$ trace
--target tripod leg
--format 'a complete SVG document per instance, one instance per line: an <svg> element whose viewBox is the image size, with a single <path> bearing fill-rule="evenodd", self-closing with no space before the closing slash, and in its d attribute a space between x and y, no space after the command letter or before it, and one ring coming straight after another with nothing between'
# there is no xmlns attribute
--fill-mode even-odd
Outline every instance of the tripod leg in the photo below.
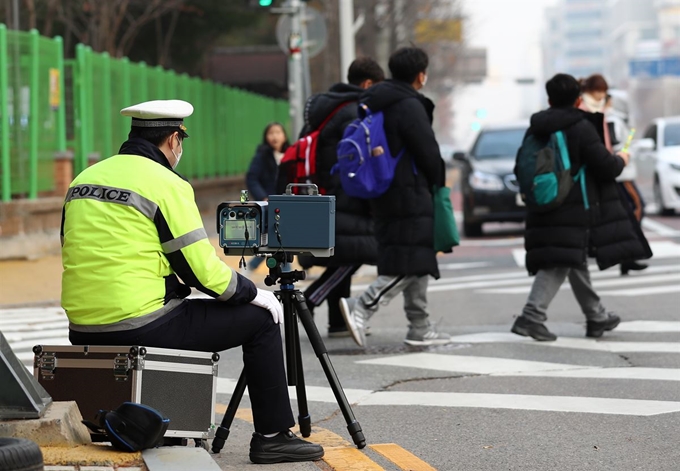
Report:
<svg viewBox="0 0 680 471"><path fill-rule="evenodd" d="M299 332L297 322L295 322L293 327L294 329L294 341L297 347L295 360L297 371L296 388L299 415L298 416L298 422L301 434L306 438L310 436L311 432L311 417L309 413L305 385L301 351L299 347Z"/></svg>
<svg viewBox="0 0 680 471"><path fill-rule="evenodd" d="M246 388L246 380L245 371L243 370L240 375L220 426L216 430L212 445L212 453L220 453L229 435L230 431L229 429L232 423Z"/></svg>
<svg viewBox="0 0 680 471"><path fill-rule="evenodd" d="M298 374L298 363L296 360L299 354L299 342L297 336L297 321L295 318L292 302L291 291L281 290L280 292L284 313L284 328L286 356L286 366L288 385L293 386L297 384Z"/></svg>
<svg viewBox="0 0 680 471"><path fill-rule="evenodd" d="M293 294L293 304L309 338L311 344L324 371L340 408L346 421L348 430L356 446L360 449L366 447L366 442L363 432L359 423L355 417L331 362L325 346L306 304L304 296L299 290L295 290Z"/></svg>

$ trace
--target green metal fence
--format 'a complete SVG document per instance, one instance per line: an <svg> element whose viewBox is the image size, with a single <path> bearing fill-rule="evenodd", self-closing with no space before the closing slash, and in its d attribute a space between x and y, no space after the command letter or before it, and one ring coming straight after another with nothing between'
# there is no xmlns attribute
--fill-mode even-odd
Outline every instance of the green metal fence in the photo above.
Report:
<svg viewBox="0 0 680 471"><path fill-rule="evenodd" d="M75 60L64 61L61 39L40 37L36 31L26 32L9 31L0 23L0 180L0 195L3 202L17 196L36 198L40 192L52 190L54 186L53 176L54 154L69 148L74 152L74 174L87 167L89 158L96 153L101 159L115 154L130 130L130 119L120 115L120 109L144 101L156 99L182 99L194 104L194 114L185 120L191 138L186 140L184 154L178 170L189 178L207 178L241 174L246 170L266 123L279 121L289 126L289 108L287 102L273 99L141 63L131 63L127 58L114 59L105 54L95 53L87 46L77 45Z"/></svg>
<svg viewBox="0 0 680 471"><path fill-rule="evenodd" d="M14 195L25 195L30 198L36 198L39 192L54 189L53 162L55 152L66 150L63 98L63 50L60 38L51 39L42 37L36 31L26 32L9 31L0 23L0 186L0 194L3 201L8 201Z"/></svg>

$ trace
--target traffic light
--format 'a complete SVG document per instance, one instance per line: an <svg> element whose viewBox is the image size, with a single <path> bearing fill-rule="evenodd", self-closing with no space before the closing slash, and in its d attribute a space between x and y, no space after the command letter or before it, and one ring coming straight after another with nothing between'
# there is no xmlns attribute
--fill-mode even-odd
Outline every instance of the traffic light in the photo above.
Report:
<svg viewBox="0 0 680 471"><path fill-rule="evenodd" d="M247 0L247 4L249 8L254 9L269 8L273 6L274 6L274 0Z"/></svg>

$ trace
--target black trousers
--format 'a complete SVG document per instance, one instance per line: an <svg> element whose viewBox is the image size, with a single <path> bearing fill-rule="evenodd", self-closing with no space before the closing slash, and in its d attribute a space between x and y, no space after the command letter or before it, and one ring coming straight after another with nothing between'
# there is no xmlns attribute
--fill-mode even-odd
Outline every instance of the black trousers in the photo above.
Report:
<svg viewBox="0 0 680 471"><path fill-rule="evenodd" d="M280 325L274 323L269 311L250 304L233 306L211 299L184 300L182 304L159 320L136 330L104 333L84 333L71 330L69 338L73 345L131 345L211 352L219 352L242 345L244 363L254 422L255 431L264 434L274 433L286 430L295 424L290 404L285 373Z"/></svg>
<svg viewBox="0 0 680 471"><path fill-rule="evenodd" d="M306 289L304 293L309 308L313 313L313 308L319 306L326 300L328 301L329 323L329 327L334 328L339 328L346 327L342 314L339 307L340 298L349 297L351 293L351 280L352 276L360 267L360 265L352 266L328 267L318 279L316 280Z"/></svg>

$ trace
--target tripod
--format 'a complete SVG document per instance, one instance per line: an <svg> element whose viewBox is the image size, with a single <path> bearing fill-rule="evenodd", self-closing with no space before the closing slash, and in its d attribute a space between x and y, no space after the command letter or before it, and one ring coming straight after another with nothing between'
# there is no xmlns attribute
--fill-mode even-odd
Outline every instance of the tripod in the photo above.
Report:
<svg viewBox="0 0 680 471"><path fill-rule="evenodd" d="M288 386L296 386L299 416L298 420L300 431L303 437L309 437L311 433L311 419L308 409L299 339L299 333L297 319L301 321L316 355L322 367L347 424L347 428L356 446L360 449L366 447L366 441L360 425L355 417L330 360L328 353L308 308L303 294L295 288L294 283L305 279L305 271L282 272L282 266L288 261L285 253L276 253L266 259L270 273L265 279L265 284L270 287L279 282L281 289L275 292L282 303L284 312L284 327ZM230 433L230 428L246 388L245 371L242 371L220 426L217 428L212 445L212 453L220 453Z"/></svg>

